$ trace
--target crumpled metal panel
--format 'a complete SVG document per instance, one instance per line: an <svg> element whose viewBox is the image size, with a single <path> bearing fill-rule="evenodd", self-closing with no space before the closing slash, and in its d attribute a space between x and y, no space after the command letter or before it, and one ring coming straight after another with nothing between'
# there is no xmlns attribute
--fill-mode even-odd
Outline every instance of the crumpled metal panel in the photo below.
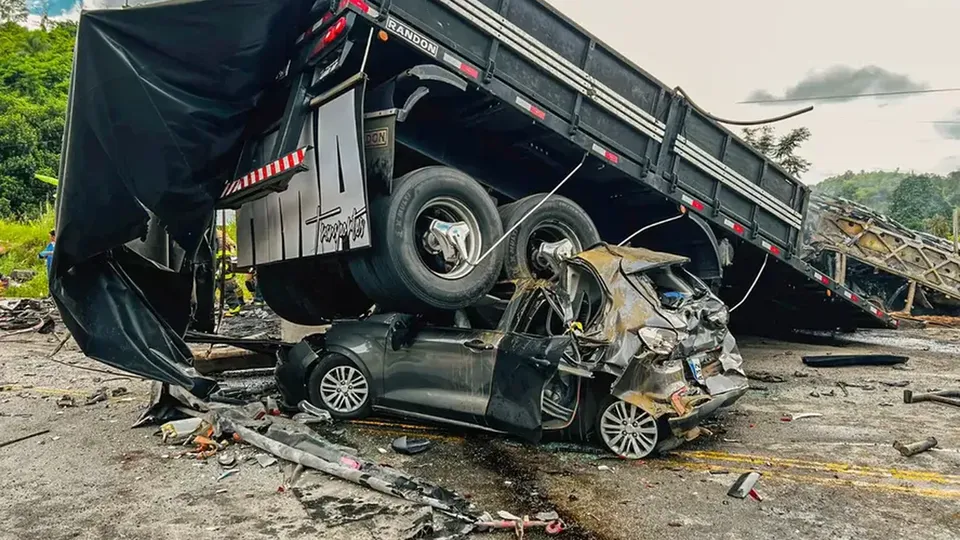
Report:
<svg viewBox="0 0 960 540"><path fill-rule="evenodd" d="M681 416L716 395L746 388L746 379L741 367L743 361L735 339L728 330L726 305L707 289L699 298L689 297L677 310L663 307L653 284L643 273L655 269L687 263L687 258L642 249L601 245L564 262L560 285L553 288L565 312L571 311L570 298L589 287L591 278L601 288L604 299L600 314L590 325L575 333L582 356L581 368L614 375L612 394L641 407L658 417L667 414ZM720 370L703 374L702 388L688 384L684 364L691 360L707 367L719 360ZM662 343L663 335L674 337L669 343ZM574 329L577 321L567 320L566 324ZM545 293L552 290L541 284Z"/></svg>
<svg viewBox="0 0 960 540"><path fill-rule="evenodd" d="M864 206L848 200L817 195L811 198L809 214L805 231L805 242L808 251L802 256L808 261L818 256L822 251L832 251L845 254L866 264L913 281L960 301L960 254L955 253L950 242L929 234L909 229L897 222Z"/></svg>

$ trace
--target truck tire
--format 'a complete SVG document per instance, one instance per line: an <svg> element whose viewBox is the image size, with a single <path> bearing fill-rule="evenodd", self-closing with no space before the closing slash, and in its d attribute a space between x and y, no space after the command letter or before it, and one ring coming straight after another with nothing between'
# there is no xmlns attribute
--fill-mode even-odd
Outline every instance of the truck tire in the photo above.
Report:
<svg viewBox="0 0 960 540"><path fill-rule="evenodd" d="M337 318L356 317L366 312L373 304L363 293L344 264L338 258L311 257L261 266L257 268L258 284L265 302L280 317L296 324L309 325L321 325Z"/></svg>
<svg viewBox="0 0 960 540"><path fill-rule="evenodd" d="M554 242L564 239L572 240L576 253L586 249L600 242L600 236L595 225L587 213L572 200L555 194L541 206L516 229L512 232L504 243L506 247L504 258L503 274L506 279L521 279L534 277L548 279L555 278L549 268L536 262L533 256L538 247L545 242ZM547 194L535 194L498 208L504 230L509 230L543 199Z"/></svg>
<svg viewBox="0 0 960 540"><path fill-rule="evenodd" d="M383 310L418 312L422 311L462 309L474 303L490 291L495 283L503 261L502 250L496 250L474 268L466 262L459 250L447 259L439 252L435 237L428 236L428 227L434 220L465 223L469 232L466 237L467 260L475 261L501 237L503 229L494 201L477 182L465 174L449 167L432 166L416 170L395 181L392 196L373 201L371 205L372 249L350 260L350 270L362 290Z"/></svg>

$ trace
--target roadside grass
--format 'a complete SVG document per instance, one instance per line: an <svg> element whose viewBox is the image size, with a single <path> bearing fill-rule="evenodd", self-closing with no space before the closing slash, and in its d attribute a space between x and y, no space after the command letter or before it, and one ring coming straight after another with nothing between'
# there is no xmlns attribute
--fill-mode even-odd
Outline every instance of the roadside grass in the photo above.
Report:
<svg viewBox="0 0 960 540"><path fill-rule="evenodd" d="M48 293L48 287L45 263L38 255L49 241L49 231L54 228L54 216L51 208L42 217L29 221L0 220L0 248L3 252L0 256L0 275L9 276L12 270L34 270L36 274L33 279L18 286L12 286L0 292L1 297L45 297Z"/></svg>

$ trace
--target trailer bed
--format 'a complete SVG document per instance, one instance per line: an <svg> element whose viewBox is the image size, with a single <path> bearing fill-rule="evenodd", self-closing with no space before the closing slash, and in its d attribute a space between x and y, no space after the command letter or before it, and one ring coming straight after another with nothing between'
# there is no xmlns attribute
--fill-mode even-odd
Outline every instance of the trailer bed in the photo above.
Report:
<svg viewBox="0 0 960 540"><path fill-rule="evenodd" d="M772 260L770 264L791 272L806 286L790 288L796 305L821 305L824 298L842 316L823 319L856 320L859 326L896 326L890 316L800 259L803 225L810 189L723 127L703 115L685 99L541 0L385 0L369 4L377 7L366 14L382 29L528 116L533 121L574 143L620 174L655 191L710 222L715 231L759 250ZM748 287L734 284L731 295L746 291Z"/></svg>

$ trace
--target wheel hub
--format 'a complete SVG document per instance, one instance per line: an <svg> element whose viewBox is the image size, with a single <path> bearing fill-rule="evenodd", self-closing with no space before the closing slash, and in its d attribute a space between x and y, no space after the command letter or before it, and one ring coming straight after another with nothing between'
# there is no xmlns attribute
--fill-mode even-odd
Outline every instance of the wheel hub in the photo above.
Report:
<svg viewBox="0 0 960 540"><path fill-rule="evenodd" d="M643 458L653 452L658 441L658 431L656 420L647 412L632 404L621 401L616 401L606 408L601 415L600 430L601 437L608 448L616 454L626 458L635 459Z"/></svg>

